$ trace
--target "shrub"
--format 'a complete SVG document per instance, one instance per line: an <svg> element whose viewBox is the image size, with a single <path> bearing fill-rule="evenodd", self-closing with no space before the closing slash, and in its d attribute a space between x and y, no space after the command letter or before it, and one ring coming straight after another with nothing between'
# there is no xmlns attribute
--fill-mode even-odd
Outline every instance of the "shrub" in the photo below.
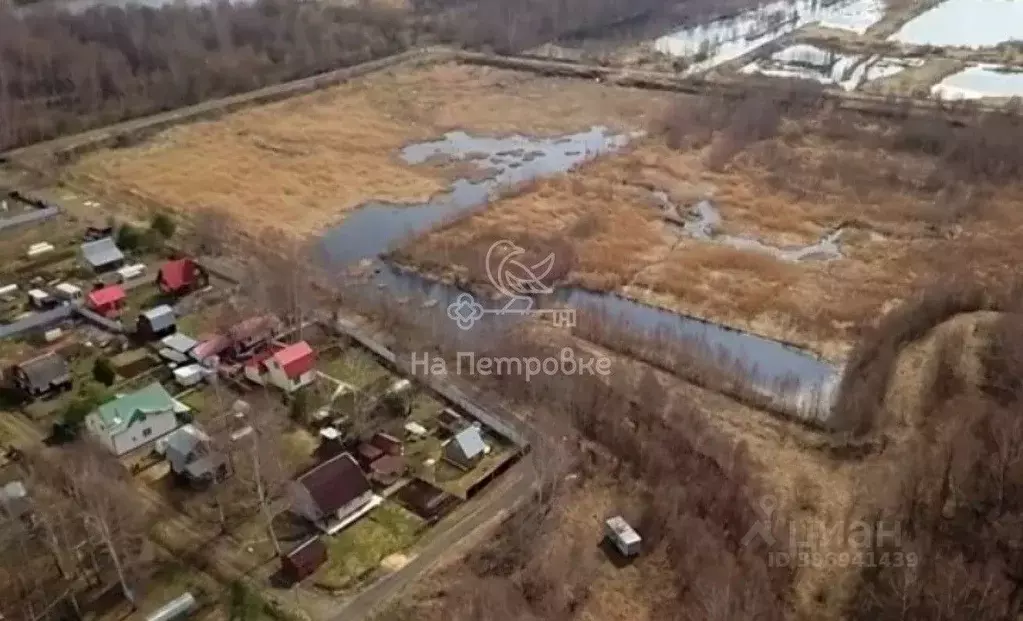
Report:
<svg viewBox="0 0 1023 621"><path fill-rule="evenodd" d="M93 377L96 381L106 386L110 386L116 381L116 373L112 365L108 359L100 357L95 360L92 371Z"/></svg>
<svg viewBox="0 0 1023 621"><path fill-rule="evenodd" d="M142 232L132 225L125 223L117 230L116 241L117 245L123 250L134 250L139 248L143 240Z"/></svg>
<svg viewBox="0 0 1023 621"><path fill-rule="evenodd" d="M151 229L159 234L162 238L167 239L171 238L174 234L176 230L176 224L170 216L161 212L154 215L151 221L150 226Z"/></svg>

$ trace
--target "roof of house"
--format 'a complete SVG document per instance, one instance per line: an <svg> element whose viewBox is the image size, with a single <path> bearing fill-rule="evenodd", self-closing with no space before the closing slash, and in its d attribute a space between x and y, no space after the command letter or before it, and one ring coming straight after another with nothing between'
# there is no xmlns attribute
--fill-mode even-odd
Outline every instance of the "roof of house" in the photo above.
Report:
<svg viewBox="0 0 1023 621"><path fill-rule="evenodd" d="M225 336L217 334L210 337L197 344L191 351L191 355L198 360L203 360L212 356L219 354L231 345L231 340Z"/></svg>
<svg viewBox="0 0 1023 621"><path fill-rule="evenodd" d="M165 442L165 451L166 457L176 471L181 470L194 450L203 443L209 441L209 437L200 429L192 424L186 424L167 436Z"/></svg>
<svg viewBox="0 0 1023 621"><path fill-rule="evenodd" d="M198 344L197 341L179 332L165 337L160 341L164 346L172 350L183 354L188 352Z"/></svg>
<svg viewBox="0 0 1023 621"><path fill-rule="evenodd" d="M46 387L55 381L70 376L70 370L66 360L54 352L48 352L17 365L25 374L30 384L35 387Z"/></svg>
<svg viewBox="0 0 1023 621"><path fill-rule="evenodd" d="M143 416L152 413L161 413L169 411L180 412L189 410L186 406L175 400L164 388L159 382L154 382L135 392L121 396L100 406L94 412L99 418L105 431L109 433L115 433L128 427L136 417Z"/></svg>
<svg viewBox="0 0 1023 621"><path fill-rule="evenodd" d="M111 237L106 237L100 239L82 244L81 249L84 257L89 264L94 267L101 267L124 259L124 256Z"/></svg>
<svg viewBox="0 0 1023 621"><path fill-rule="evenodd" d="M276 326L276 319L270 315L263 315L261 316L251 317L240 322L231 327L228 332L230 338L236 341L245 339L259 335L263 332L269 332Z"/></svg>
<svg viewBox="0 0 1023 621"><path fill-rule="evenodd" d="M155 331L163 330L175 326L176 320L173 308L168 305L159 305L143 312L141 316L145 317L151 328Z"/></svg>
<svg viewBox="0 0 1023 621"><path fill-rule="evenodd" d="M450 442L458 448L462 455L469 459L472 459L484 453L486 449L482 436L478 427L474 426L469 426L454 435Z"/></svg>
<svg viewBox="0 0 1023 621"><path fill-rule="evenodd" d="M306 341L300 341L300 342L290 345L279 350L273 354L273 360L284 372L288 378L294 379L311 370L315 364L315 355L312 349Z"/></svg>
<svg viewBox="0 0 1023 621"><path fill-rule="evenodd" d="M306 489L321 512L325 515L333 513L356 498L371 490L370 484L364 473L351 455L346 452L318 465L298 478L297 482Z"/></svg>
<svg viewBox="0 0 1023 621"><path fill-rule="evenodd" d="M187 464L184 469L185 473L194 479L199 479L213 475L219 467L227 462L227 458L223 454L214 452L208 452L199 458Z"/></svg>
<svg viewBox="0 0 1023 621"><path fill-rule="evenodd" d="M245 362L245 367L257 367L273 356L274 352L268 350L263 351L255 354Z"/></svg>
<svg viewBox="0 0 1023 621"><path fill-rule="evenodd" d="M284 558L295 567L300 567L309 570L314 569L324 562L327 556L327 549L324 543L318 537L314 537L297 546L293 549L285 554Z"/></svg>
<svg viewBox="0 0 1023 621"><path fill-rule="evenodd" d="M386 455L375 460L370 464L370 468L376 473L381 475L392 476L400 475L404 472L406 464L406 460L403 456L390 455Z"/></svg>
<svg viewBox="0 0 1023 621"><path fill-rule="evenodd" d="M89 303L94 306L103 306L123 300L126 296L124 289L118 285L111 285L92 291L88 296Z"/></svg>
<svg viewBox="0 0 1023 621"><path fill-rule="evenodd" d="M159 274L160 281L169 289L176 291L194 283L196 272L196 264L191 258L183 258L182 259L172 260L165 263L160 267Z"/></svg>

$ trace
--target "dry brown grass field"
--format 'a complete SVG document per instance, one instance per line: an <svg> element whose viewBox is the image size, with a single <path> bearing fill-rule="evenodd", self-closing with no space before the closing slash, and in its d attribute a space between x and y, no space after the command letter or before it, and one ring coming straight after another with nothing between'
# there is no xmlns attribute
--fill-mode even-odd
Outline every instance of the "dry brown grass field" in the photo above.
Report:
<svg viewBox="0 0 1023 621"><path fill-rule="evenodd" d="M1020 186L993 188L976 210L953 219L937 205L943 198L900 189L886 175L904 175L920 163L846 145L835 146L818 139L783 135L740 155L721 170L708 168L705 151L672 151L652 137L622 153L603 158L565 176L541 182L528 191L511 196L470 217L427 234L401 250L398 259L429 271L470 280L483 278L482 257L491 241L504 237L522 240L556 239L573 247L574 263L566 282L621 293L637 300L803 345L830 358L842 357L856 339L859 328L924 283L968 262L979 275L1017 262L1023 237L1023 214L1014 208L1021 196ZM648 189L662 189L683 211L701 198L713 198L721 213L721 233L753 237L776 247L810 244L839 225L847 225L841 237L843 257L832 261L787 262L767 254L683 236L661 219L661 211ZM784 171L763 163L766 150L787 162ZM862 186L851 187L849 177L862 175ZM841 160L832 159L836 149L841 149Z"/></svg>
<svg viewBox="0 0 1023 621"><path fill-rule="evenodd" d="M642 127L648 114L661 110L656 94L577 81L538 78L530 74L453 64L389 71L287 101L240 111L213 121L177 126L133 147L98 152L85 156L68 170L68 177L92 192L118 204L168 207L183 213L201 207L221 208L252 228L275 227L300 235L318 231L366 200L418 201L442 190L453 173L442 166L406 166L399 160L399 149L410 142L434 138L454 129L496 135L520 132L545 136L582 130L595 125Z"/></svg>

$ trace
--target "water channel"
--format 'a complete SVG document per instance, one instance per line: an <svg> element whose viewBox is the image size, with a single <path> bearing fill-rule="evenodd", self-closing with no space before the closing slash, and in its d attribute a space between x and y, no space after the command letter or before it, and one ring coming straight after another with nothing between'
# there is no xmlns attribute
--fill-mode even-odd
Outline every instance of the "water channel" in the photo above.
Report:
<svg viewBox="0 0 1023 621"><path fill-rule="evenodd" d="M405 298L423 301L423 313L446 314L448 306L464 291L453 285L438 282L389 264L377 258L396 245L445 221L486 205L496 189L542 177L561 173L597 155L624 147L631 136L611 133L604 127L595 127L587 131L554 139L536 139L519 135L500 138L471 136L463 132L451 132L438 140L410 145L403 149L400 156L409 164L423 164L436 158L473 162L488 173L485 179L458 179L447 192L424 203L401 205L372 201L356 209L339 225L323 235L324 250L334 264L350 265L372 259L369 271L373 274L366 286L381 290L397 300ZM787 379L798 380L803 396L795 396L797 409L809 398L830 401L839 370L808 352L772 340L634 302L617 295L564 286L548 299L536 300L539 306L596 310L643 331L699 340L713 348L756 368L765 388ZM768 252L782 261L840 257L837 231L813 245L802 248L775 248L755 239L718 235L714 230L721 216L710 202L703 202L688 211L684 225L674 224L685 236L714 243L723 243L754 252ZM667 196L655 194L654 199L665 201Z"/></svg>

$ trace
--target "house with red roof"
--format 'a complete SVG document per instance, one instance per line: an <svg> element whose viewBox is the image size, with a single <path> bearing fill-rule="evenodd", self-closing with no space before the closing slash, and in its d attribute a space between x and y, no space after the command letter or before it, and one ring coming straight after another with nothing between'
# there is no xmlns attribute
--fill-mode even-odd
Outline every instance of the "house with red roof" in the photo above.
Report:
<svg viewBox="0 0 1023 621"><path fill-rule="evenodd" d="M208 276L205 270L194 260L190 258L183 258L169 261L161 266L158 274L157 283L161 291L166 294L180 295L187 293L208 283Z"/></svg>
<svg viewBox="0 0 1023 621"><path fill-rule="evenodd" d="M275 351L266 351L256 355L246 361L244 368L244 377L260 385L272 385L290 393L311 383L315 376L315 353L306 341L300 342L280 348Z"/></svg>
<svg viewBox="0 0 1023 621"><path fill-rule="evenodd" d="M126 297L126 293L122 287L118 285L111 285L96 289L89 293L86 300L87 307L95 312L108 318L116 318L120 313L124 305Z"/></svg>

